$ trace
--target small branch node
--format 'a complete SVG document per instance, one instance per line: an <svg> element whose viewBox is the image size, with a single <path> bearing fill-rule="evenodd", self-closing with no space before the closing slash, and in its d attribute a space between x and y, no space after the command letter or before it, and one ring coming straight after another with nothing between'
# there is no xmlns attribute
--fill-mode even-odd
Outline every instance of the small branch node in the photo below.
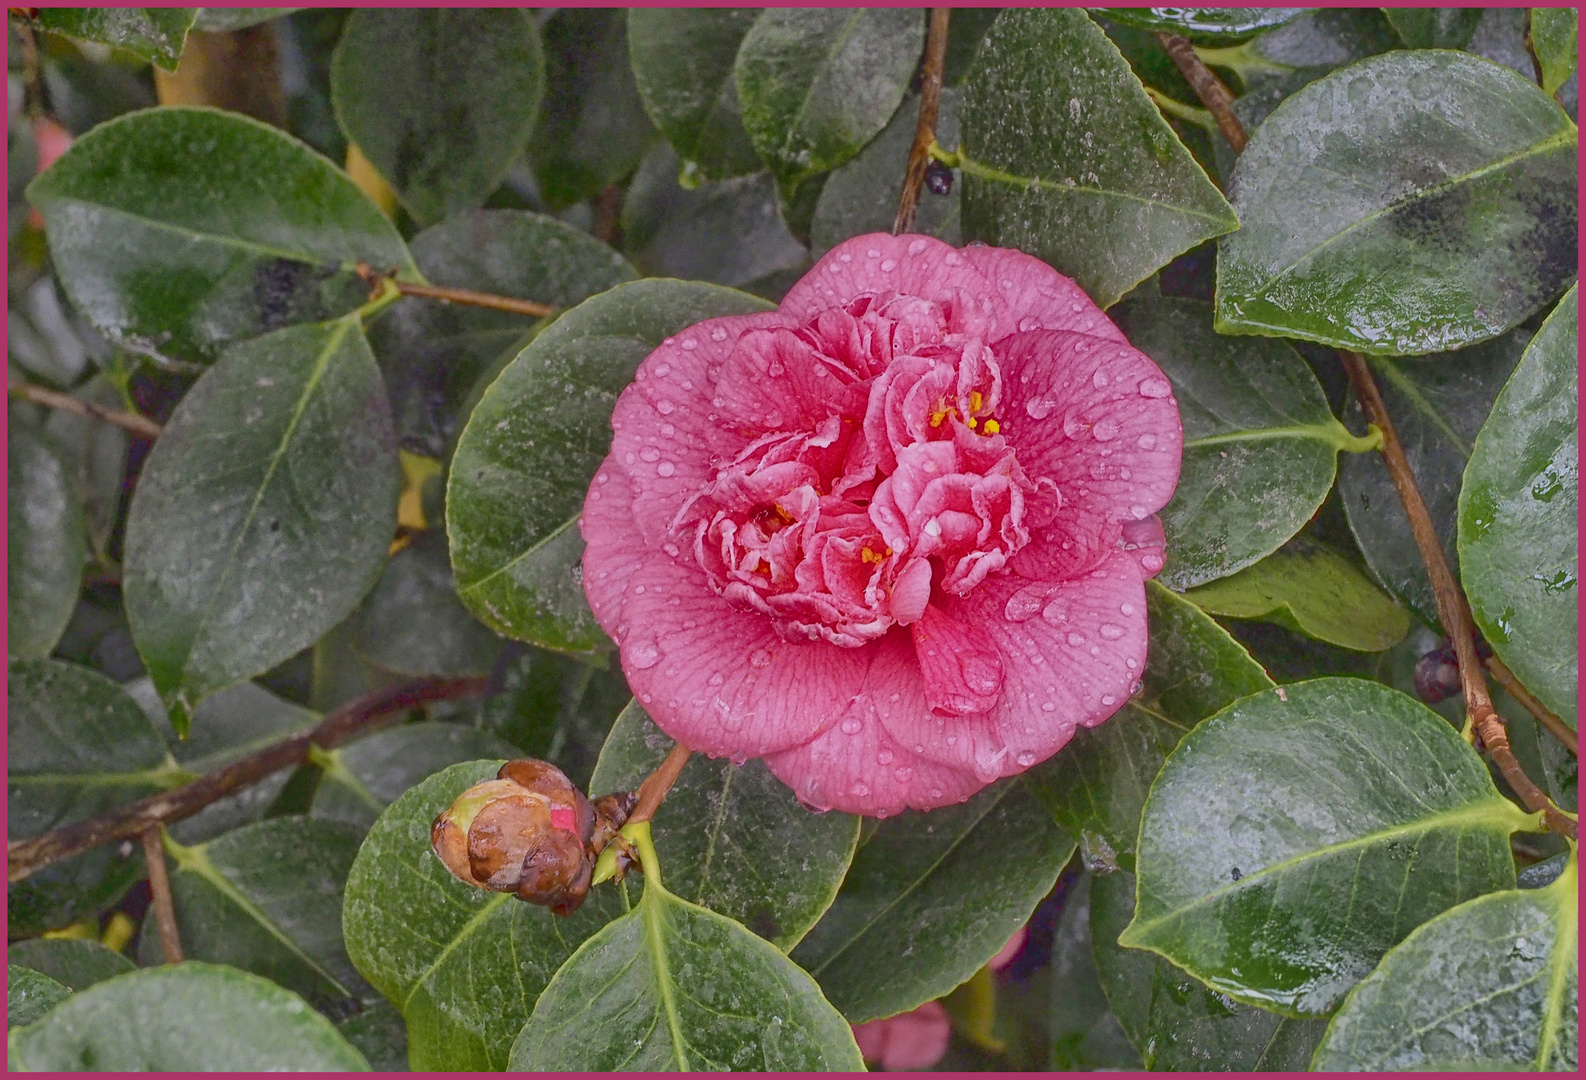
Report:
<svg viewBox="0 0 1586 1080"><path fill-rule="evenodd" d="M892 231L894 235L910 232L913 228L927 169L932 157L929 149L935 145L935 127L938 115L945 60L950 12L949 8L931 8L929 12L927 36L921 74L921 97L915 134L908 158L900 200Z"/></svg>

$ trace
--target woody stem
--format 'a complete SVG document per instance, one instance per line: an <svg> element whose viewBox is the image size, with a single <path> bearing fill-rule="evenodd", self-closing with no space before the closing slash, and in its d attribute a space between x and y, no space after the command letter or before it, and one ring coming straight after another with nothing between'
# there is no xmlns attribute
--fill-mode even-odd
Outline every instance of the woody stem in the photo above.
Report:
<svg viewBox="0 0 1586 1080"><path fill-rule="evenodd" d="M641 785L638 792L638 800L627 820L628 824L647 822L651 820L683 769L691 755L690 749L679 742L662 763Z"/></svg>

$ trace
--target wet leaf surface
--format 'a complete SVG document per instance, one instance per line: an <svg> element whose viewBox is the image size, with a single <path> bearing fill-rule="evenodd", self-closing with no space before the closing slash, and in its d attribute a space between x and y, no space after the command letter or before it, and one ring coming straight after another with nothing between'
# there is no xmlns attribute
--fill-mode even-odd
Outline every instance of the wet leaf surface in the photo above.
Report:
<svg viewBox="0 0 1586 1080"><path fill-rule="evenodd" d="M48 434L14 414L8 416L8 516L7 649L10 656L38 659L48 656L62 636L77 602L88 545L83 510L62 454Z"/></svg>
<svg viewBox="0 0 1586 1080"><path fill-rule="evenodd" d="M390 559L377 582L356 613L357 626L351 647L361 656L384 670L405 675L489 675L505 642L470 613L457 596L445 536L438 530L429 530Z"/></svg>
<svg viewBox="0 0 1586 1080"><path fill-rule="evenodd" d="M58 1004L71 996L71 990L48 976L15 964L7 964L8 1029L33 1024Z"/></svg>
<svg viewBox="0 0 1586 1080"><path fill-rule="evenodd" d="M1216 45L1236 43L1292 21L1305 12L1303 8L1242 8L1102 8L1099 12L1116 21L1137 28L1181 34L1198 44Z"/></svg>
<svg viewBox="0 0 1586 1080"><path fill-rule="evenodd" d="M49 977L70 990L75 991L135 969L133 963L123 955L95 941L54 938L34 938L10 944L7 951L8 964L26 968ZM7 1026L16 1026L14 1021Z"/></svg>
<svg viewBox="0 0 1586 1080"><path fill-rule="evenodd" d="M81 40L109 45L125 50L168 71L176 71L187 35L201 9L193 8L129 8L57 8L33 9L28 12L29 19L39 28Z"/></svg>
<svg viewBox="0 0 1586 1080"><path fill-rule="evenodd" d="M425 722L408 724L373 735L324 754L322 777L314 794L311 812L314 817L338 821L366 831L389 805L419 782L449 766L483 758L503 758L519 756L511 745L490 734L455 723Z"/></svg>
<svg viewBox="0 0 1586 1080"><path fill-rule="evenodd" d="M1578 8L1531 8L1531 34L1533 46L1542 69L1542 91L1550 96L1557 93L1577 67L1579 21Z"/></svg>

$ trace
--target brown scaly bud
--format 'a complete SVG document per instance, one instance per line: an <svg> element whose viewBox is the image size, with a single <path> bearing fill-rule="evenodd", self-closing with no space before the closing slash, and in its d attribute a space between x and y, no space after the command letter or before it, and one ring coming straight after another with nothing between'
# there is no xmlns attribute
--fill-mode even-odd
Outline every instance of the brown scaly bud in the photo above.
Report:
<svg viewBox="0 0 1586 1080"><path fill-rule="evenodd" d="M555 766L529 758L506 762L495 779L477 784L463 792L432 826L433 852L456 878L472 886L496 892L510 892L522 900L547 906L558 915L569 915L581 905L590 885L595 856L611 841L631 811L637 797L627 793L606 796L592 803Z"/></svg>

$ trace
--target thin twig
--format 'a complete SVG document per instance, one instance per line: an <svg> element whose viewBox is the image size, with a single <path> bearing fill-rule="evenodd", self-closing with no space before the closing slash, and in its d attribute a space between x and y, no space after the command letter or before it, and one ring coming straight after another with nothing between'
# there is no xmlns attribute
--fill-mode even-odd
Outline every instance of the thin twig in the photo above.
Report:
<svg viewBox="0 0 1586 1080"><path fill-rule="evenodd" d="M1489 672L1498 683L1539 721L1544 727L1578 757L1578 734L1531 694L1506 665L1494 655L1483 660Z"/></svg>
<svg viewBox="0 0 1586 1080"><path fill-rule="evenodd" d="M397 280L394 276L375 271L366 263L359 263L356 268L358 275L378 290L388 284L401 295L422 297L469 306L498 310L540 318L556 314L557 308L547 304L459 288L428 286Z"/></svg>
<svg viewBox="0 0 1586 1080"><path fill-rule="evenodd" d="M1539 86L1544 84L1544 72L1534 46L1532 31L1532 11L1528 6L1525 10L1523 22L1523 42L1533 67L1535 80Z"/></svg>
<svg viewBox="0 0 1586 1080"><path fill-rule="evenodd" d="M181 944L172 895L161 840L161 825L153 824L142 832L142 842L163 955L167 964L182 963L185 957Z"/></svg>
<svg viewBox="0 0 1586 1080"><path fill-rule="evenodd" d="M271 745L171 791L158 793L93 819L68 824L38 836L8 844L8 881L16 882L57 861L109 842L140 837L151 826L171 823L192 816L210 804L283 769L305 762L311 746L330 749L395 722L403 712L426 703L483 694L490 684L486 677L421 679L364 696L330 713L317 726Z"/></svg>
<svg viewBox="0 0 1586 1080"><path fill-rule="evenodd" d="M662 763L641 785L638 792L638 800L627 820L628 824L650 821L691 756L690 749L679 742Z"/></svg>
<svg viewBox="0 0 1586 1080"><path fill-rule="evenodd" d="M1195 52L1189 38L1160 30L1156 37L1202 102L1211 113L1224 137L1235 152L1242 152L1248 140L1244 127L1231 108L1234 99L1232 93L1217 75L1211 71Z"/></svg>
<svg viewBox="0 0 1586 1080"><path fill-rule="evenodd" d="M921 80L921 94L915 135L909 154L899 206L892 231L895 236L912 230L927 170L931 161L928 149L934 141L944 71L950 13L949 8L931 8L929 12L928 26Z"/></svg>
<svg viewBox="0 0 1586 1080"><path fill-rule="evenodd" d="M30 383L14 383L9 388L9 395L48 407L98 419L149 440L156 440L163 431L161 425L139 414L111 409Z"/></svg>
<svg viewBox="0 0 1586 1080"><path fill-rule="evenodd" d="M623 189L619 184L614 183L607 185L598 192L592 201L593 219L592 236L609 246L617 246L620 238L620 221L623 198Z"/></svg>

